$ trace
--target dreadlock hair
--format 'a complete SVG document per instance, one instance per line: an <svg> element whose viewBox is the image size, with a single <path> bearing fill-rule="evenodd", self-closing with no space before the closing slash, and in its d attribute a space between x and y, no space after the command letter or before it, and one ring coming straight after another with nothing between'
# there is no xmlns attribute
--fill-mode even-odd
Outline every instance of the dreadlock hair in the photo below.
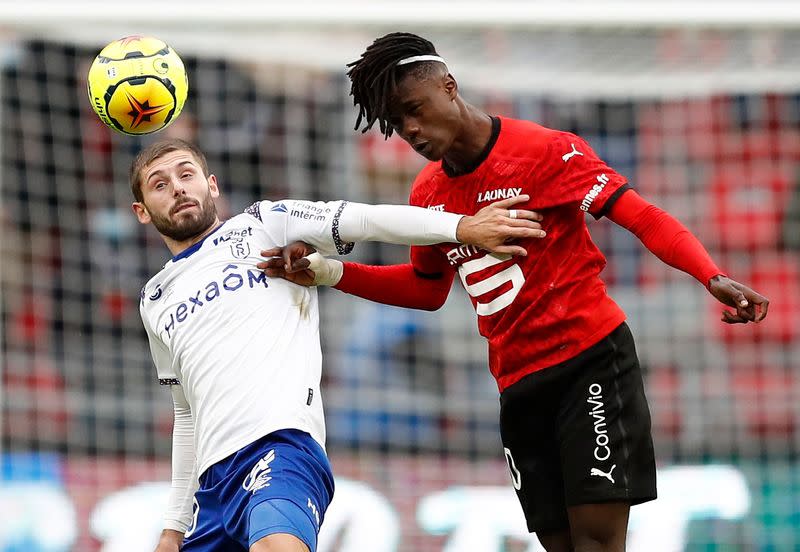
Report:
<svg viewBox="0 0 800 552"><path fill-rule="evenodd" d="M358 130L363 119L367 122L361 132L366 132L378 121L380 129L386 139L393 134L393 128L388 122L388 100L396 86L407 74L412 73L421 78L425 76L431 71L432 63L428 61L397 66L398 62L409 57L421 55L438 55L433 44L429 41L415 34L399 32L395 32L376 39L357 60L347 64L349 70L347 74L351 81L350 94L353 98L353 102L359 109L354 129Z"/></svg>

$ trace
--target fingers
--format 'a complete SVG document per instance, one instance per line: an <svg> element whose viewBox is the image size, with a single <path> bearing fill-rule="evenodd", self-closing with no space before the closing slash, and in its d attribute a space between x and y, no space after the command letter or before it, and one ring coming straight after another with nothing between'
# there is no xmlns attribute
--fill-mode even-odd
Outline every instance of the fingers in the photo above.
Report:
<svg viewBox="0 0 800 552"><path fill-rule="evenodd" d="M754 321L759 322L765 318L767 314L769 305L769 300L765 297L750 289L748 289L743 292L748 296L749 303L754 306L754 312L755 316Z"/></svg>
<svg viewBox="0 0 800 552"><path fill-rule="evenodd" d="M506 221L507 227L515 227L536 229L543 230L542 223L532 220L510 219Z"/></svg>
<svg viewBox="0 0 800 552"><path fill-rule="evenodd" d="M522 194L517 196L497 201L489 205L492 207L507 209L513 206L530 200L530 196L526 194Z"/></svg>
<svg viewBox="0 0 800 552"><path fill-rule="evenodd" d="M257 268L264 271L267 276L274 278L285 278L286 273L284 261L281 257L272 257L256 264Z"/></svg>
<svg viewBox="0 0 800 552"><path fill-rule="evenodd" d="M284 268L284 260L280 257L271 257L271 258L263 260L257 263L256 267L260 269L275 268Z"/></svg>
<svg viewBox="0 0 800 552"><path fill-rule="evenodd" d="M746 307L750 304L749 303L747 299L743 293L739 290L736 290L734 299L738 307Z"/></svg>
<svg viewBox="0 0 800 552"><path fill-rule="evenodd" d="M490 252L496 255L499 254L508 254L514 256L527 256L527 251L524 247L517 245L510 244L506 245L501 245L494 248Z"/></svg>
<svg viewBox="0 0 800 552"><path fill-rule="evenodd" d="M255 265L259 268L277 268L278 264L288 270L293 265L293 260L299 257L302 257L301 252L292 243L292 246L284 247L276 247L264 250L261 251L261 256L270 258L266 261L263 261Z"/></svg>
<svg viewBox="0 0 800 552"><path fill-rule="evenodd" d="M285 269L281 266L280 268L267 268L263 269L264 273L271 278L277 278L286 279L286 273Z"/></svg>
<svg viewBox="0 0 800 552"><path fill-rule="evenodd" d="M753 305L748 305L750 306L744 307L738 306L736 313L737 317L743 320L748 321L754 321L756 316L755 309Z"/></svg>
<svg viewBox="0 0 800 552"><path fill-rule="evenodd" d="M769 305L769 300L749 287L737 282L732 282L734 289L734 295L737 308L737 317L756 322L759 322L765 318L767 314Z"/></svg>
<svg viewBox="0 0 800 552"><path fill-rule="evenodd" d="M731 324L744 324L748 322L748 320L741 317L737 314L735 314L727 310L722 310L722 316L721 320L726 323Z"/></svg>
<svg viewBox="0 0 800 552"><path fill-rule="evenodd" d="M294 260L291 265L287 272L292 273L298 272L309 268L310 262L307 257L302 257L302 258Z"/></svg>
<svg viewBox="0 0 800 552"><path fill-rule="evenodd" d="M542 229L540 224L527 221L519 221L524 223L518 226L510 225L503 229L503 235L506 235L508 239L543 238L547 236L546 231Z"/></svg>
<svg viewBox="0 0 800 552"><path fill-rule="evenodd" d="M760 311L755 321L758 322L762 321L767 315L769 305L769 301L766 297L762 297L763 301L759 302L755 302L758 306Z"/></svg>
<svg viewBox="0 0 800 552"><path fill-rule="evenodd" d="M543 219L542 215L537 212L528 210L510 209L507 218L510 218L510 222L521 219L532 221L542 221ZM514 211L514 216L510 216L512 211Z"/></svg>

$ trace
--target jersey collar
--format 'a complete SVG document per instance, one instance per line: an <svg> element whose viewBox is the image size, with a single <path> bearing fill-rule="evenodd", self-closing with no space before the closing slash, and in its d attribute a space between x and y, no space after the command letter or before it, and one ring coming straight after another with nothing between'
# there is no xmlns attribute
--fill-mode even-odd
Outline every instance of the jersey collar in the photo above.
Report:
<svg viewBox="0 0 800 552"><path fill-rule="evenodd" d="M226 223L223 220L214 230L201 239L201 240L185 249L173 257L171 260L173 263L190 256L194 253L199 250L202 245L205 241L207 239L218 231Z"/></svg>
<svg viewBox="0 0 800 552"><path fill-rule="evenodd" d="M489 140L481 152L473 162L462 171L457 171L443 159L441 164L444 172L448 177L456 177L468 174L476 170L480 165L488 157L497 141L500 132L501 122L499 118L492 116L491 119L492 126Z"/></svg>

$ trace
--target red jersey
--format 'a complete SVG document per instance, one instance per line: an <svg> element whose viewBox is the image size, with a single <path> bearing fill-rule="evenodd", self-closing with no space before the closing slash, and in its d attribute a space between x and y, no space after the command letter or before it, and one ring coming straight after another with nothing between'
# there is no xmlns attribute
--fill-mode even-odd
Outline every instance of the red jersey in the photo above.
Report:
<svg viewBox="0 0 800 552"><path fill-rule="evenodd" d="M412 247L411 258L415 270L426 275L456 270L477 312L480 333L488 339L490 369L501 391L530 373L559 363L575 356L603 338L625 320L625 314L608 295L599 275L607 261L592 241L584 220L587 212L599 219L628 187L625 179L600 160L587 143L576 135L546 128L531 122L497 117L493 122L492 138L472 170L457 176L442 163L429 163L416 178L410 194L410 204L433 209L472 215L493 201L526 193L532 200L516 207L538 211L543 215L542 225L548 235L543 239L532 239L523 244L529 254L524 257L497 256L471 246L451 244Z"/></svg>

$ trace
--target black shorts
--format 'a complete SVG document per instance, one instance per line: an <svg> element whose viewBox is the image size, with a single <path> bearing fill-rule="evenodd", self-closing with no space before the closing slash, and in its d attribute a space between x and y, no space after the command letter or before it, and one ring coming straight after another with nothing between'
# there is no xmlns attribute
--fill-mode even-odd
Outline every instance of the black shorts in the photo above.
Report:
<svg viewBox="0 0 800 552"><path fill-rule="evenodd" d="M571 359L549 368L532 373L502 392L500 422L502 440L513 483L525 515L529 531L544 534L568 529L567 508L575 505L614 502L642 503L656 498L656 474L650 416L632 335L624 322L600 342Z"/></svg>

